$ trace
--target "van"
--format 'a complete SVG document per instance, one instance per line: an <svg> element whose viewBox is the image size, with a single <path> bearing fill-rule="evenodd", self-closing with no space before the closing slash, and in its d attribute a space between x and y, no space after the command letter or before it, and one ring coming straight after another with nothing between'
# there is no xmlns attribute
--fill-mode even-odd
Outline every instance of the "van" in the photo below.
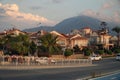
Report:
<svg viewBox="0 0 120 80"><path fill-rule="evenodd" d="M120 53L116 55L116 60L120 60Z"/></svg>

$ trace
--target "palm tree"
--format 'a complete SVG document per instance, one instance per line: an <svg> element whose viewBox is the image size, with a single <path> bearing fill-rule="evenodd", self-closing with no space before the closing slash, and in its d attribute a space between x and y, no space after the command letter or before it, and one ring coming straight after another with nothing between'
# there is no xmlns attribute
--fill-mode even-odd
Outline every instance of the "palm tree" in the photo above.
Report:
<svg viewBox="0 0 120 80"><path fill-rule="evenodd" d="M100 25L104 27L107 26L107 23L103 21L102 21Z"/></svg>
<svg viewBox="0 0 120 80"><path fill-rule="evenodd" d="M0 49L4 51L5 45L5 38L0 38Z"/></svg>
<svg viewBox="0 0 120 80"><path fill-rule="evenodd" d="M118 41L117 42L119 47L120 45L120 27L117 26L115 27L111 30L117 33Z"/></svg>
<svg viewBox="0 0 120 80"><path fill-rule="evenodd" d="M43 47L45 48L48 53L48 55L49 55L58 51L59 51L59 45L57 44L58 36L55 36L51 34L47 34L45 35L40 38L40 41Z"/></svg>
<svg viewBox="0 0 120 80"><path fill-rule="evenodd" d="M107 28L106 30L107 23L103 21L99 24L102 26L102 29L100 33L103 37L103 42L105 45L105 41L104 37L107 33Z"/></svg>
<svg viewBox="0 0 120 80"><path fill-rule="evenodd" d="M9 35L7 35L0 38L0 46L3 51L3 53L6 49L9 38L11 38L11 36Z"/></svg>
<svg viewBox="0 0 120 80"><path fill-rule="evenodd" d="M5 50L8 52L6 53L12 52L12 54L22 55L26 55L31 54L33 55L36 50L36 48L37 48L35 43L31 41L29 37L26 35L21 34L17 36L15 36L7 35L1 38L0 39L0 46L3 51Z"/></svg>
<svg viewBox="0 0 120 80"><path fill-rule="evenodd" d="M11 44L11 49L13 49L19 52L20 55L26 55L30 54L30 47L31 49L30 45L31 47L31 42L28 36L26 35L19 34L21 35L14 37L12 37L11 42L10 46Z"/></svg>

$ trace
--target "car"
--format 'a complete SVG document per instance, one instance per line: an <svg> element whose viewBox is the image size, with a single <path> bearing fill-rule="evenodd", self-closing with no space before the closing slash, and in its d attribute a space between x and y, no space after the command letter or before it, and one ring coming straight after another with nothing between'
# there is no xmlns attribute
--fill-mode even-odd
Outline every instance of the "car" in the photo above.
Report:
<svg viewBox="0 0 120 80"><path fill-rule="evenodd" d="M48 64L48 59L46 58L41 58L43 57L35 59L36 62L42 64Z"/></svg>
<svg viewBox="0 0 120 80"><path fill-rule="evenodd" d="M50 64L51 63L55 63L54 64L57 62L53 59L49 59Z"/></svg>
<svg viewBox="0 0 120 80"><path fill-rule="evenodd" d="M92 60L101 60L103 58L101 56L97 55L92 55L94 56L90 56L89 59Z"/></svg>
<svg viewBox="0 0 120 80"><path fill-rule="evenodd" d="M120 60L120 54L117 54L116 56L116 60Z"/></svg>
<svg viewBox="0 0 120 80"><path fill-rule="evenodd" d="M35 60L37 63L44 64L56 63L56 61L47 57L42 57L38 58Z"/></svg>

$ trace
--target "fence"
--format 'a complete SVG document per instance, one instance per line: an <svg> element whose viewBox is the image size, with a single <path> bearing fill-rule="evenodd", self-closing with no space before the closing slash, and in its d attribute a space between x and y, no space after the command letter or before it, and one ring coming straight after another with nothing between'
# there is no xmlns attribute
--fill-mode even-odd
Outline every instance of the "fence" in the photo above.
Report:
<svg viewBox="0 0 120 80"><path fill-rule="evenodd" d="M79 65L92 64L92 61L88 59L68 59L54 58L49 58L41 59L37 57L31 57L25 56L27 57L17 56L0 56L0 65L3 66L70 66L74 65L72 66Z"/></svg>

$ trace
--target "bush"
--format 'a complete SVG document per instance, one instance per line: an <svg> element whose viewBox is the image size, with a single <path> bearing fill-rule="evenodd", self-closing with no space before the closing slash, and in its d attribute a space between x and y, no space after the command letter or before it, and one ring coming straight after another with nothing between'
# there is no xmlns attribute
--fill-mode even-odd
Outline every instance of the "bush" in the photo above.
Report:
<svg viewBox="0 0 120 80"><path fill-rule="evenodd" d="M84 54L84 56L90 56L90 53L91 55L93 51L91 50L93 49L88 48L84 48L83 50Z"/></svg>
<svg viewBox="0 0 120 80"><path fill-rule="evenodd" d="M104 53L104 50L98 50L97 53L101 55Z"/></svg>
<svg viewBox="0 0 120 80"><path fill-rule="evenodd" d="M111 50L107 50L106 52L107 54L112 55L112 51Z"/></svg>
<svg viewBox="0 0 120 80"><path fill-rule="evenodd" d="M114 49L115 54L116 53L120 53L120 49Z"/></svg>
<svg viewBox="0 0 120 80"><path fill-rule="evenodd" d="M70 49L66 49L64 53L64 56L67 57L72 55L73 53L74 52Z"/></svg>
<svg viewBox="0 0 120 80"><path fill-rule="evenodd" d="M86 56L90 56L91 52L92 51L88 50L84 52L85 57Z"/></svg>

